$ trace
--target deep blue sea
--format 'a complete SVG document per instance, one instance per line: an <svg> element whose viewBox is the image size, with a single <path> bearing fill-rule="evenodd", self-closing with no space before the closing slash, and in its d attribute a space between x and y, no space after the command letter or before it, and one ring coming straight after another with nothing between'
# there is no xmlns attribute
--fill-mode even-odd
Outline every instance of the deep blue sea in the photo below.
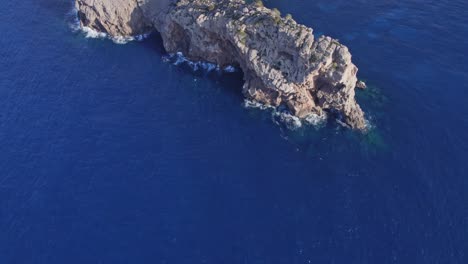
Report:
<svg viewBox="0 0 468 264"><path fill-rule="evenodd" d="M290 13L301 23L313 27L316 35L325 34L337 38L350 48L361 77L370 87L356 95L373 127L367 135L344 129L332 120L318 127L305 127L292 131L274 123L269 112L244 107L241 94L242 74L195 71L183 65L176 66L166 61L161 41L156 33L144 41L118 45L109 40L86 38L84 34L71 29L72 0L2 0L0 7L0 264L66 264L111 263L211 264L376 263L468 263L468 2L464 0L268 0L265 5Z"/></svg>

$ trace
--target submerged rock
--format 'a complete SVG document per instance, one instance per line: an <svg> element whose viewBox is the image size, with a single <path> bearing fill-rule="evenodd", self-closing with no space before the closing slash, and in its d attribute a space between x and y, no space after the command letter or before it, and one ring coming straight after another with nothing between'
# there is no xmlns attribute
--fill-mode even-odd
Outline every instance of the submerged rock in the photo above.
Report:
<svg viewBox="0 0 468 264"><path fill-rule="evenodd" d="M349 49L332 38L324 36L315 39L311 28L296 23L290 16L282 17L279 11L269 9L260 5L246 3L241 0L75 0L81 25L115 36L130 36L145 33L152 29L158 30L162 36L166 50L170 53L182 52L189 60L214 62L221 67L235 65L243 69L245 82L242 92L247 99L269 106L287 106L290 113L299 118L305 118L313 114L322 115L324 111L338 114L348 126L357 129L366 129L366 124L363 112L355 100L355 89L357 82L357 67L352 63Z"/></svg>

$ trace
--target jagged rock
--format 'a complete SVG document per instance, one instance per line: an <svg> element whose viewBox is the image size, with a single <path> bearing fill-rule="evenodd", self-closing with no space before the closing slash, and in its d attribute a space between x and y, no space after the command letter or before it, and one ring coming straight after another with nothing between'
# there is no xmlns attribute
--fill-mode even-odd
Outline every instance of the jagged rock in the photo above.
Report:
<svg viewBox="0 0 468 264"><path fill-rule="evenodd" d="M273 10L254 4L247 4L241 0L76 0L80 20L83 26L87 26L114 36L128 36L140 34L152 27L160 32L168 53L183 52L190 60L200 60L215 63L223 67L229 65L237 65L243 70L245 82L242 92L247 99L271 106L285 105L293 115L303 118L313 113L320 115L324 110L330 112L354 129L365 129L366 125L363 112L355 100L356 75L358 70L351 60L349 49L332 38L323 36L315 40L312 29L296 23L291 17L282 18L277 10Z"/></svg>
<svg viewBox="0 0 468 264"><path fill-rule="evenodd" d="M140 35L152 29L151 25L145 17L136 0L76 0L75 5L78 11L78 16L82 26L88 27L100 32L103 32L115 37L121 37Z"/></svg>

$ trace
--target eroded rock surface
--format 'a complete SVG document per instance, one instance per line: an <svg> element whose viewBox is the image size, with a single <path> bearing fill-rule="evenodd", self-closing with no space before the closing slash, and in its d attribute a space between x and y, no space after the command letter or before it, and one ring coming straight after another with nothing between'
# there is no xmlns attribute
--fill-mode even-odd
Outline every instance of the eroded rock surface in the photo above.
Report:
<svg viewBox="0 0 468 264"><path fill-rule="evenodd" d="M182 52L190 59L213 62L221 66L236 65L243 69L245 82L243 92L246 98L266 105L275 106L286 105L293 115L303 119L311 114L321 114L326 111L341 119L352 128L365 129L366 125L363 112L355 100L355 92L357 68L352 62L349 49L332 38L323 36L315 40L312 29L297 23L289 16L283 17L278 12L256 4L247 4L241 0L76 0L82 25L116 36L129 36L143 33L150 28L155 28L161 33L167 53Z"/></svg>
<svg viewBox="0 0 468 264"><path fill-rule="evenodd" d="M88 27L100 32L103 32L116 37L122 37L139 35L151 30L152 26L145 17L136 0L76 0L75 4L78 11L78 16L82 26Z"/></svg>

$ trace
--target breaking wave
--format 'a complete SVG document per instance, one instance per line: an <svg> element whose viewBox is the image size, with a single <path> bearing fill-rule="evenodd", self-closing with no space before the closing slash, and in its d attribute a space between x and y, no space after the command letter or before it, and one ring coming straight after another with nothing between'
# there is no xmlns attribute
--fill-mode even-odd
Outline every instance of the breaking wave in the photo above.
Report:
<svg viewBox="0 0 468 264"><path fill-rule="evenodd" d="M208 73L213 71L231 73L239 71L236 67L229 65L222 68L218 65L213 63L201 61L192 61L185 57L182 52L178 52L163 56L163 61L170 63L177 66L181 65L185 65L189 67L193 71L203 71Z"/></svg>
<svg viewBox="0 0 468 264"><path fill-rule="evenodd" d="M246 108L254 108L262 110L269 110L267 109L274 110L275 108L275 107L267 105L262 104L255 101L249 100L250 99L245 99L243 105Z"/></svg>
<svg viewBox="0 0 468 264"><path fill-rule="evenodd" d="M276 107L271 106L262 104L258 102L247 99L245 99L243 105L245 108L258 109L266 111L270 111L272 121L276 124L280 126L285 127L290 130L296 130L303 127L310 126L316 127L320 127L324 125L327 119L327 115L325 113L321 115L316 114L312 113L302 119L295 116L282 106Z"/></svg>
<svg viewBox="0 0 468 264"><path fill-rule="evenodd" d="M272 118L273 122L280 126L284 126L290 130L296 130L303 127L312 126L317 128L323 126L326 122L327 118L326 114L319 115L312 113L304 118L300 118L291 114L290 112L286 111L282 111L275 109L272 113Z"/></svg>

